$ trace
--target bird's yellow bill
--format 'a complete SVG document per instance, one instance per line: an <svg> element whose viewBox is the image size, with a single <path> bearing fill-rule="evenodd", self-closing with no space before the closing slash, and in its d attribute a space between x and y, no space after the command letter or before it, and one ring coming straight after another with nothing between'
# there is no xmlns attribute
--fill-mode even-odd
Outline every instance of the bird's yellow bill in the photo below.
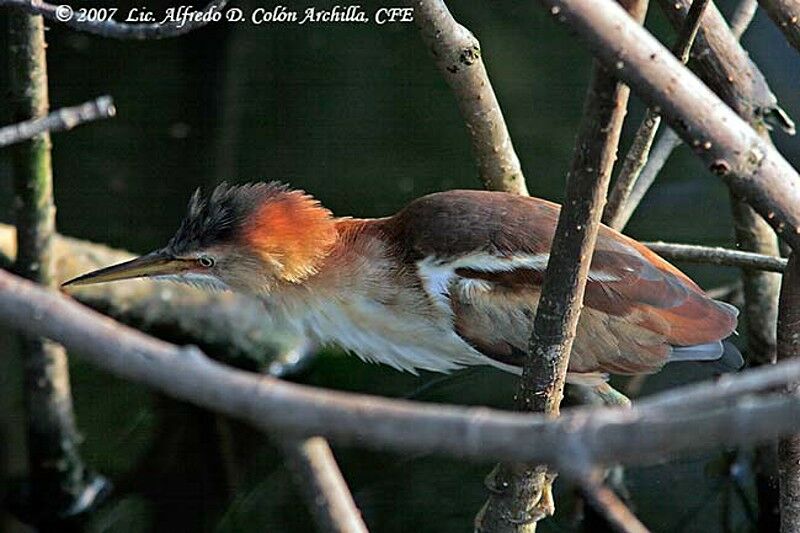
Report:
<svg viewBox="0 0 800 533"><path fill-rule="evenodd" d="M178 274L186 270L188 261L169 256L161 252L154 252L122 263L97 270L83 275L63 283L61 287L87 285L136 278L170 275Z"/></svg>

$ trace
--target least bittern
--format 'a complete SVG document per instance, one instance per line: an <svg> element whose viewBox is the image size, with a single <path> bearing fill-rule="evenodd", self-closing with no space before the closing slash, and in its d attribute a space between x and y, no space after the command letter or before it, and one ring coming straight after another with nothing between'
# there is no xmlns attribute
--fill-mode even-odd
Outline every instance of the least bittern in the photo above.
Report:
<svg viewBox="0 0 800 533"><path fill-rule="evenodd" d="M220 185L205 199L198 190L190 200L187 215L168 245L147 255L75 278L64 285L73 286L144 277L172 280L212 288L239 291L262 299L280 326L319 343L335 343L369 361L381 362L401 370L449 372L468 365L490 365L518 373L524 358L559 210L557 205L544 200L498 192L458 190L432 194L415 200L394 216L377 219L338 218L305 193L274 183L258 183L239 186ZM736 328L737 309L708 297L689 277L639 243L603 225L599 233L585 292L584 306L570 360L568 382L599 385L606 374L639 374L655 372L669 361L719 360L725 351L722 341Z"/></svg>

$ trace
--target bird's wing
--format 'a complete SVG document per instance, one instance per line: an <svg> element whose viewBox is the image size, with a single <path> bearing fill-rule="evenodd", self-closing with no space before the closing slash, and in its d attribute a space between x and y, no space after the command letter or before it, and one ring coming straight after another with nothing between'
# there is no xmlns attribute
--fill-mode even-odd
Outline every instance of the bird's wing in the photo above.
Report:
<svg viewBox="0 0 800 533"><path fill-rule="evenodd" d="M489 357L507 364L519 364L525 352L558 214L558 206L547 201L504 194L475 191L453 191L423 197L397 215L390 229L410 260L415 263L426 290L438 304L450 308L455 331L475 348ZM584 297L584 308L569 370L579 372L639 373L658 370L668 359L674 346L689 346L713 343L730 335L736 324L736 311L712 300L684 274L642 245L606 227L601 227Z"/></svg>

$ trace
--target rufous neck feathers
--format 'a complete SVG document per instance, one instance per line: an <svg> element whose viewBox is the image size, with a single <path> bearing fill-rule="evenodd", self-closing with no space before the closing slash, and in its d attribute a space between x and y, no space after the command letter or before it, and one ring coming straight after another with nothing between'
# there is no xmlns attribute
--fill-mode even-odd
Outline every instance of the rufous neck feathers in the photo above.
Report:
<svg viewBox="0 0 800 533"><path fill-rule="evenodd" d="M268 263L276 268L278 278L289 283L298 283L317 272L322 261L330 252L337 239L337 231L334 219L330 211L323 207L313 198L300 191L282 191L276 195L266 200L249 218L243 228L243 236L248 245Z"/></svg>

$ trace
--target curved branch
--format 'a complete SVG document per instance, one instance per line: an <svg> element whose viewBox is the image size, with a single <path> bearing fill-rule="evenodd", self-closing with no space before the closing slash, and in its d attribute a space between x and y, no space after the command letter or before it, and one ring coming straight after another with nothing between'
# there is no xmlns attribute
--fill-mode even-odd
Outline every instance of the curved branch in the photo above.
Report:
<svg viewBox="0 0 800 533"><path fill-rule="evenodd" d="M0 6L8 6L22 9L31 14L40 15L51 22L62 23L73 29L101 36L125 40L154 40L180 36L206 25L210 20L210 15L221 10L227 4L227 0L213 0L207 4L205 8L189 20L182 20L163 23L153 23L131 24L119 22L112 19L101 21L79 21L77 17L71 15L68 20L63 20L59 15L61 6L54 5L40 0L0 0Z"/></svg>
<svg viewBox="0 0 800 533"><path fill-rule="evenodd" d="M737 267L747 269L753 269L779 273L784 272L787 262L784 258L717 247L713 247L685 244L668 243L660 242L644 242L643 244L666 259L724 266Z"/></svg>
<svg viewBox="0 0 800 533"><path fill-rule="evenodd" d="M800 397L777 394L755 395L800 380L800 361L796 360L749 371L714 382L682 387L641 401L630 410L583 408L565 410L559 418L479 408L453 407L324 390L236 370L210 360L195 348L174 346L117 323L56 292L50 291L0 270L0 323L31 335L42 335L56 340L94 364L118 376L147 385L170 396L243 420L265 431L282 431L301 436L317 436L376 449L445 454L487 461L493 459L546 463L569 475L594 463L648 463L681 453L759 442L796 431L800 412Z"/></svg>
<svg viewBox="0 0 800 533"><path fill-rule="evenodd" d="M442 0L414 0L406 3L414 8L414 18L425 44L429 49L440 72L454 93L470 137L473 151L478 163L480 176L487 189L511 192L528 195L527 188L519 160L515 151L501 110L484 65L479 42L471 32L455 20Z"/></svg>

